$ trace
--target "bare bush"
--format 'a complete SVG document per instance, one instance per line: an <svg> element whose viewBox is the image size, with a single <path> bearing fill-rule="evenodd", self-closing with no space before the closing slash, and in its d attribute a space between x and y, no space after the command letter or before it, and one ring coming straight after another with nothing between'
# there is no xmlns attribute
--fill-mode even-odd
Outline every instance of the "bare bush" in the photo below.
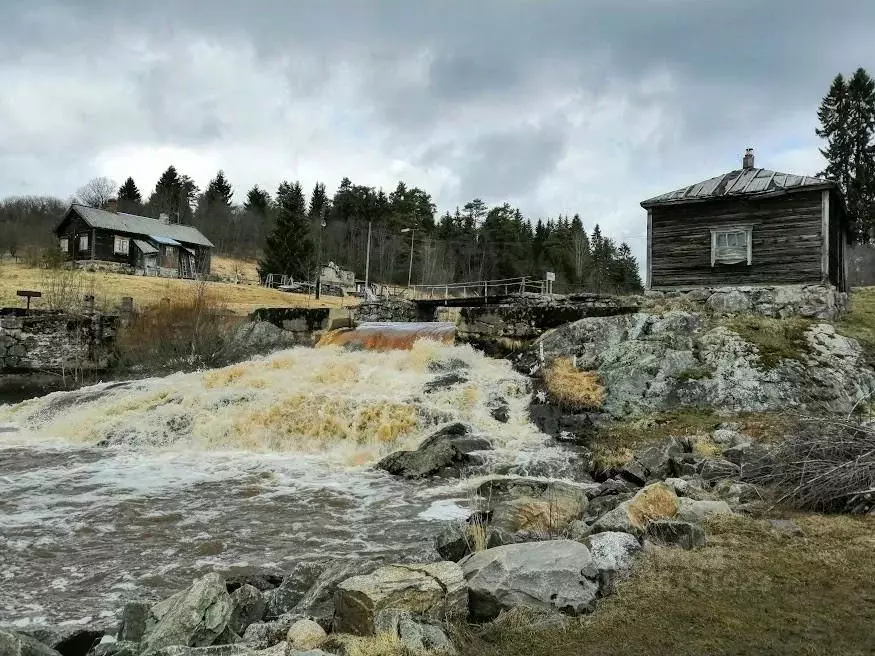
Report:
<svg viewBox="0 0 875 656"><path fill-rule="evenodd" d="M86 303L85 297L89 296L93 299L95 295L95 286L94 279L85 275L82 271L74 268L48 268L42 276L42 294L41 303L44 308L73 314L80 313L93 309L93 304Z"/></svg>
<svg viewBox="0 0 875 656"><path fill-rule="evenodd" d="M809 420L804 423L799 433L776 446L766 458L751 469L748 478L753 482L774 488L779 496L778 503L788 502L801 509L832 512L869 512L875 505L875 424L849 421Z"/></svg>
<svg viewBox="0 0 875 656"><path fill-rule="evenodd" d="M234 358L232 351L237 347L236 337L241 319L230 314L209 290L205 282L197 282L190 295L174 299L163 299L161 303L138 312L131 318L130 322L119 331L118 340L119 359L125 365L138 365L157 370L187 368L205 366L219 366Z"/></svg>

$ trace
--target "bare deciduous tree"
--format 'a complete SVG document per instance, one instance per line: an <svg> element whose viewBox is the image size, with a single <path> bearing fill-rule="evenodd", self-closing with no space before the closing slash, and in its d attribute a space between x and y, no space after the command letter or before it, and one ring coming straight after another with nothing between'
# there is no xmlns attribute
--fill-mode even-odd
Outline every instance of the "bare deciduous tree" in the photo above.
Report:
<svg viewBox="0 0 875 656"><path fill-rule="evenodd" d="M80 202L86 205L97 208L103 208L110 199L116 198L118 186L113 180L107 177L99 177L91 180L86 184L78 189L76 193L76 199Z"/></svg>

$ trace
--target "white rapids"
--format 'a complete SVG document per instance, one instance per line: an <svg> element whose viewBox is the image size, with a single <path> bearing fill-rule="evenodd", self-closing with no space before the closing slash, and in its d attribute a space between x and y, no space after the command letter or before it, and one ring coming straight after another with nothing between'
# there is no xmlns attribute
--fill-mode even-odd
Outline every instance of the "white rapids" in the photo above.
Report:
<svg viewBox="0 0 875 656"><path fill-rule="evenodd" d="M122 383L103 384L0 408L0 622L63 621L115 612L127 599L159 597L175 592L206 571L230 573L260 569L287 570L296 562L320 558L429 558L432 537L448 522L464 517L471 481L407 483L370 467L390 451L414 447L435 426L448 421L464 420L495 442L489 465L525 471L527 463L564 458L546 446L547 438L527 421L528 382L503 361L489 359L470 348L419 340L411 350L383 352L296 348L221 369ZM427 393L425 385L436 377L429 364L461 360L466 381ZM508 403L511 418L505 425L492 418L488 406L499 396Z"/></svg>

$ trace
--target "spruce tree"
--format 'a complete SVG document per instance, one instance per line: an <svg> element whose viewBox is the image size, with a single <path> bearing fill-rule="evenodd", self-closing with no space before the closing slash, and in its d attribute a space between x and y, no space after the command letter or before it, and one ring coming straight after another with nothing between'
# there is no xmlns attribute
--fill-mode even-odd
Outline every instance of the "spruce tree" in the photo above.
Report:
<svg viewBox="0 0 875 656"><path fill-rule="evenodd" d="M153 192L148 201L146 207L148 214L156 218L162 213L168 213L171 222L178 223L190 223L193 216L192 205L197 196L198 187L188 175L180 175L172 164L160 177Z"/></svg>
<svg viewBox="0 0 875 656"><path fill-rule="evenodd" d="M307 277L307 269L313 249L312 241L309 234L309 223L303 189L299 181L293 184L283 181L278 188L275 204L276 224L268 238L263 259L259 263L259 275L263 278L269 274L291 275L294 279L301 280Z"/></svg>
<svg viewBox="0 0 875 656"><path fill-rule="evenodd" d="M119 189L117 198L118 204L118 210L121 212L136 214L142 211L143 207L141 194L132 177L128 177Z"/></svg>

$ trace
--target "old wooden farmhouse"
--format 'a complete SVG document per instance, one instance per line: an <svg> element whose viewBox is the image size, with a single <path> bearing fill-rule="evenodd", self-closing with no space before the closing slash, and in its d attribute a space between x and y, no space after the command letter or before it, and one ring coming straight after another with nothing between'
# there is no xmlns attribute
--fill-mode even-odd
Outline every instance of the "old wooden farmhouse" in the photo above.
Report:
<svg viewBox="0 0 875 656"><path fill-rule="evenodd" d="M107 209L100 209L78 204L72 205L55 231L60 249L67 259L83 265L94 264L145 275L189 278L210 273L212 243L194 226L170 223L167 215L163 214L157 219L117 212L111 202Z"/></svg>
<svg viewBox="0 0 875 656"><path fill-rule="evenodd" d="M744 155L742 168L644 201L640 205L647 210L647 288L652 289L762 285L830 284L840 291L846 291L845 248L849 234L843 196L835 183L821 178L783 173L755 167L753 151L749 148Z"/></svg>

